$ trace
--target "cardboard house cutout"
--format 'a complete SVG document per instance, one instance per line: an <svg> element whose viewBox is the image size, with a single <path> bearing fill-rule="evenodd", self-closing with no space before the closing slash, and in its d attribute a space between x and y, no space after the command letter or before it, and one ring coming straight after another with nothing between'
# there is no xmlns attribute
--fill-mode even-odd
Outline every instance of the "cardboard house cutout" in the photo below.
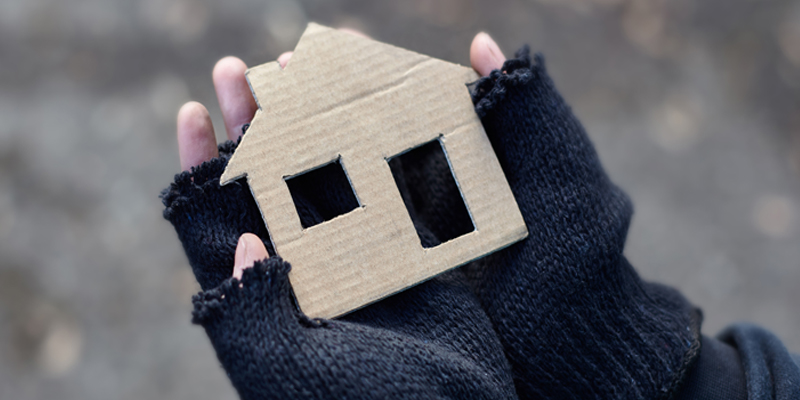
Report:
<svg viewBox="0 0 800 400"><path fill-rule="evenodd" d="M509 245L527 236L526 226L473 105L466 84L479 78L472 69L322 26L309 24L284 70L275 61L252 68L246 74L259 108L248 130L220 179L224 184L245 176L258 204L277 254L293 264L289 277L301 311L311 317L335 318ZM433 247L424 249L389 166L390 159L432 141L441 144L474 228L469 232ZM292 178L331 165L342 170L358 204L350 211L314 226L303 227L289 186Z"/></svg>

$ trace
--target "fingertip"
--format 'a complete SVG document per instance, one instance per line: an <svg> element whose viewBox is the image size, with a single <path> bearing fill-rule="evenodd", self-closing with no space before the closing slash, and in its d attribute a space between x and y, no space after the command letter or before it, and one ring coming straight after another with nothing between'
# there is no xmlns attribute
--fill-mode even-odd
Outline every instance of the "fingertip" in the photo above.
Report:
<svg viewBox="0 0 800 400"><path fill-rule="evenodd" d="M485 32L481 32L476 35L471 44L470 51L470 61L473 68L482 76L488 76L492 70L501 68L506 59L496 42Z"/></svg>
<svg viewBox="0 0 800 400"><path fill-rule="evenodd" d="M278 62L281 68L285 68L287 64L291 57L292 57L293 53L292 51L288 51L281 54L277 59Z"/></svg>
<svg viewBox="0 0 800 400"><path fill-rule="evenodd" d="M202 104L192 101L183 105L178 113L177 120L177 137L180 161L182 170L188 170L192 167L199 165L206 161L218 156L213 126L207 109Z"/></svg>
<svg viewBox="0 0 800 400"><path fill-rule="evenodd" d="M177 116L179 126L181 122L188 121L203 111L205 108L201 103L194 101L189 101L181 106L178 112L178 118Z"/></svg>
<svg viewBox="0 0 800 400"><path fill-rule="evenodd" d="M370 37L364 33L358 30L352 28L346 27L342 27L337 29L341 31L355 36L357 36L363 38L370 39Z"/></svg>
<svg viewBox="0 0 800 400"><path fill-rule="evenodd" d="M254 115L257 107L245 75L248 67L240 58L229 56L223 58L217 62L212 72L212 78L222 113L228 139L235 140L242 134L242 126L250 122Z"/></svg>
<svg viewBox="0 0 800 400"><path fill-rule="evenodd" d="M212 79L214 80L215 86L218 81L228 79L228 80L238 78L239 76L243 76L247 68L245 63L240 58L233 56L226 56L218 61L215 65L212 72Z"/></svg>
<svg viewBox="0 0 800 400"><path fill-rule="evenodd" d="M269 257L265 246L259 237L251 233L244 233L239 238L236 249L234 267L232 276L238 279L242 278L244 269L253 267L254 263Z"/></svg>

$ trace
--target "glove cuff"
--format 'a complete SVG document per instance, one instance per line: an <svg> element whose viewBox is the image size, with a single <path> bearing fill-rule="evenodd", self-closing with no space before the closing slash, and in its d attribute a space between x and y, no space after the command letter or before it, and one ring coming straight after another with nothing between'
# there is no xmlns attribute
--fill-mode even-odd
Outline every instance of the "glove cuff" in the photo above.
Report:
<svg viewBox="0 0 800 400"><path fill-rule="evenodd" d="M693 307L680 293L666 286L643 281L624 257L617 267L605 269L597 276L579 285L567 287L549 282L541 282L542 292L533 295L539 299L533 303L545 305L546 313L537 313L525 323L537 324L541 337L529 343L538 347L537 360L527 365L548 367L533 374L540 377L555 376L565 390L582 398L590 391L599 391L599 397L646 398L669 399L679 387L698 356L701 342L700 326L703 318L700 310ZM558 277L551 275L542 280L564 280L564 276ZM526 354L535 354L536 349L526 349Z"/></svg>
<svg viewBox="0 0 800 400"><path fill-rule="evenodd" d="M276 325L272 327L259 327L256 332L275 328L285 329L292 324L286 323L286 317L302 317L294 303L292 291L287 275L291 269L290 264L275 256L254 263L254 267L243 270L242 280L230 277L216 287L193 296L193 323L204 326L208 331L221 331L233 336L249 336L255 332L240 333L243 329L253 329L251 325L255 323ZM252 320L242 320L246 318L253 316Z"/></svg>
<svg viewBox="0 0 800 400"><path fill-rule="evenodd" d="M488 75L469 85L475 110L480 118L484 117L500 103L504 100L509 89L517 86L521 86L540 76L546 76L543 56L537 53L534 58L535 63L531 62L530 50L528 45L523 45L515 54L514 58L505 61L500 69L495 69Z"/></svg>

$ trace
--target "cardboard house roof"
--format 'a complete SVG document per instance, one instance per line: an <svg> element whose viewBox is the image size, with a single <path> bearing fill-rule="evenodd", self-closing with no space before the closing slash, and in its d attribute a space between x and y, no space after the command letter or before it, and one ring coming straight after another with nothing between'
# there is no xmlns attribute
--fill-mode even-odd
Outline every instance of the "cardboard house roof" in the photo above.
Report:
<svg viewBox="0 0 800 400"><path fill-rule="evenodd" d="M335 317L361 307L509 245L527 236L527 229L489 141L475 112L466 84L479 78L472 69L322 26L310 23L284 70L275 61L255 67L246 74L259 108L248 130L221 178L223 184L246 176L277 253L294 266L289 277L301 310L310 317ZM475 229L468 233L431 248L423 248L386 160L436 139L441 143ZM331 220L304 229L285 180L337 160L342 165L360 206Z"/></svg>

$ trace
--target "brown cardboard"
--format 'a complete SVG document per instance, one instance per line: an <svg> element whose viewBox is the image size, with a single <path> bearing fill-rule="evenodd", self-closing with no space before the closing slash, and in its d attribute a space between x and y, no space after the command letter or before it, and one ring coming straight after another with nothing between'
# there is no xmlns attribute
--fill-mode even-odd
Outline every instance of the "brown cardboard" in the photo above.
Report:
<svg viewBox="0 0 800 400"><path fill-rule="evenodd" d="M333 318L378 300L509 245L527 236L526 226L489 141L473 107L466 83L475 81L479 76L471 69L311 23L307 28L284 70L275 61L249 69L247 77L259 107L249 129L220 179L225 183L246 176L278 254L294 266L289 277L301 310L310 317ZM469 233L432 248L423 249L386 159L439 137L476 229ZM284 179L339 159L354 189L360 206L348 213L304 230Z"/></svg>

